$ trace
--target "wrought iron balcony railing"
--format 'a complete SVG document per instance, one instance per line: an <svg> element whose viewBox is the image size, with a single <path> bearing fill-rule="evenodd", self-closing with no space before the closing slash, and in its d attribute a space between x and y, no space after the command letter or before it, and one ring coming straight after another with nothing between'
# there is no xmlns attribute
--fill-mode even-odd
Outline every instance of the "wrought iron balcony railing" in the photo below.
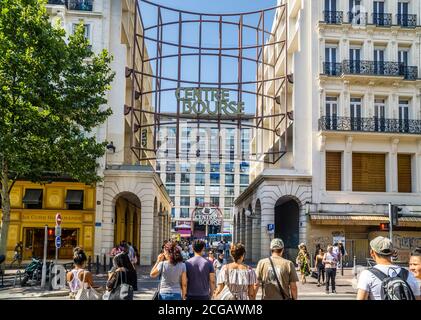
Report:
<svg viewBox="0 0 421 320"><path fill-rule="evenodd" d="M421 120L391 119L379 118L377 117L367 118L349 117L329 116L324 116L319 119L319 130L324 131L344 131L367 132L394 133L421 134Z"/></svg>
<svg viewBox="0 0 421 320"><path fill-rule="evenodd" d="M324 11L324 22L328 23L329 24L342 24L343 22L343 12L341 11Z"/></svg>
<svg viewBox="0 0 421 320"><path fill-rule="evenodd" d="M65 5L69 10L86 11L93 11L93 0L48 0L48 4L59 5Z"/></svg>
<svg viewBox="0 0 421 320"><path fill-rule="evenodd" d="M415 66L405 66L403 63L386 61L378 62L380 61L353 60L343 60L341 67L341 72L344 74L371 75L378 76L401 76L408 80L416 80L418 77L418 68Z"/></svg>
<svg viewBox="0 0 421 320"><path fill-rule="evenodd" d="M343 74L342 71L342 64L340 63L325 62L323 66L324 70L324 74L331 76L340 76Z"/></svg>
<svg viewBox="0 0 421 320"><path fill-rule="evenodd" d="M386 13L373 13L373 24L377 25L378 26L391 26L392 24L392 14Z"/></svg>
<svg viewBox="0 0 421 320"><path fill-rule="evenodd" d="M415 14L397 14L397 22L399 26L406 27L415 28L417 25L417 15Z"/></svg>
<svg viewBox="0 0 421 320"><path fill-rule="evenodd" d="M368 13L358 12L348 12L348 22L354 25L367 25L368 21Z"/></svg>

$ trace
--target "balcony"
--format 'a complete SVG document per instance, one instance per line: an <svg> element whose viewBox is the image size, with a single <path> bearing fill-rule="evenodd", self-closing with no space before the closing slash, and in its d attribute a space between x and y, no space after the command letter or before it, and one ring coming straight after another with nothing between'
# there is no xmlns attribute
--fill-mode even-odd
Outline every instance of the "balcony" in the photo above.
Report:
<svg viewBox="0 0 421 320"><path fill-rule="evenodd" d="M68 10L85 11L93 11L93 0L48 0L48 4L55 5L65 5Z"/></svg>
<svg viewBox="0 0 421 320"><path fill-rule="evenodd" d="M363 25L363 26L367 25L368 21L368 13L358 12L348 12L348 22L354 25Z"/></svg>
<svg viewBox="0 0 421 320"><path fill-rule="evenodd" d="M330 24L342 24L343 22L343 12L341 11L324 11L324 22Z"/></svg>
<svg viewBox="0 0 421 320"><path fill-rule="evenodd" d="M372 14L373 18L373 24L377 25L378 26L385 26L390 27L392 24L392 14L386 13L374 13Z"/></svg>
<svg viewBox="0 0 421 320"><path fill-rule="evenodd" d="M421 134L421 120L392 119L388 119L375 117L370 118L346 117L341 117L337 116L331 117L324 116L319 119L319 131L332 131L355 132L393 133Z"/></svg>
<svg viewBox="0 0 421 320"><path fill-rule="evenodd" d="M384 76L391 77L391 76L402 77L406 80L418 80L418 67L414 66L406 66L402 63L396 62L390 62L386 61L382 62L372 61L367 61L345 60L341 63L337 63L325 62L323 66L324 74L330 76L355 75Z"/></svg>
<svg viewBox="0 0 421 320"><path fill-rule="evenodd" d="M415 28L417 25L417 15L413 14L397 14L397 19L398 25L400 25L402 27Z"/></svg>

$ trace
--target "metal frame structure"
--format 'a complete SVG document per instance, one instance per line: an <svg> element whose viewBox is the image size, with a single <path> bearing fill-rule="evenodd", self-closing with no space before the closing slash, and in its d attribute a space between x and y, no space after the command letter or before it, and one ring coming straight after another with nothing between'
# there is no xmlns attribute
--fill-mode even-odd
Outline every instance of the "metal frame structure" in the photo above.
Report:
<svg viewBox="0 0 421 320"><path fill-rule="evenodd" d="M130 117L131 129L131 148L139 161L156 160L160 144L157 139L157 134L163 126L176 126L176 159L180 158L180 119L187 119L199 129L201 124L212 123L218 128L219 137L218 148L219 160L223 159L221 147L221 125L225 124L234 125L238 128L252 128L252 130L267 130L273 133L273 146L275 146L275 140L279 137L279 150L272 150L260 153L250 153L250 161L261 161L274 164L287 152L288 126L291 115L288 111L288 59L287 55L288 37L278 41L275 36L282 23L277 23L274 32L266 30L268 23L265 22L265 13L272 11L281 15L280 21L285 20L285 31L288 36L287 4L252 12L223 14L201 13L175 9L160 5L147 0L135 0L134 36L132 46L132 66L126 68L126 77L131 80L131 106L125 105L125 115ZM162 93L166 91L174 91L184 83L194 87L201 88L208 86L220 89L228 88L237 93L238 102L242 101L243 94L256 95L256 111L254 116L242 114L230 116L220 114L214 115L183 115L180 110L180 101L174 102L175 112L162 112ZM182 61L185 56L198 56L198 81L182 78ZM204 56L213 56L218 58L218 82L207 81L203 72L203 60ZM236 82L222 82L222 64L225 59L238 59L238 73ZM218 46L203 46L203 28L204 24L216 24L219 30L215 37L219 42ZM234 47L223 47L223 28L226 25L238 27L238 45ZM198 24L199 45L186 44L183 38L183 27L189 24ZM153 6L156 10L156 23L145 27L142 15L142 5ZM245 81L243 75L243 61L249 61L256 64L256 81ZM168 58L177 58L177 78L165 77L162 72ZM273 100L274 105L283 103L285 110L271 114L265 114L265 99ZM178 26L178 38L173 41L164 41L164 32L166 26ZM142 143L142 131L153 126L153 147ZM271 63L265 56L265 47L279 45L281 48ZM275 77L275 66L283 53L285 57L285 71L283 76ZM244 45L244 32L255 32L257 42L253 45ZM244 22L244 17L252 15L259 16L257 26ZM153 96L152 110L144 110L145 95ZM177 48L177 53L164 54L163 45ZM163 12L169 12L178 18L165 22ZM146 41L154 42L156 50L146 52ZM257 49L255 58L248 57L244 52L251 49ZM273 95L265 94L265 87L271 85L275 87ZM272 68L273 78L266 78L265 73L266 68ZM162 88L162 81L174 83L174 87ZM153 82L151 90L144 88L147 81ZM143 117L153 117L153 123L147 123ZM255 90L245 89L247 85L256 85ZM265 126L265 119L270 119L272 126ZM136 61L141 58L141 68L136 67ZM148 65L152 67L153 72L148 72ZM176 120L164 122L163 118ZM282 133L280 129L284 123L285 128ZM271 37L273 41L266 41L267 37ZM139 20L142 30L138 30ZM191 52L182 52L186 48ZM243 122L252 120L252 124ZM138 144L134 135L138 135ZM153 156L146 155L151 152ZM148 34L154 33L155 37ZM280 141L284 138L284 144Z"/></svg>

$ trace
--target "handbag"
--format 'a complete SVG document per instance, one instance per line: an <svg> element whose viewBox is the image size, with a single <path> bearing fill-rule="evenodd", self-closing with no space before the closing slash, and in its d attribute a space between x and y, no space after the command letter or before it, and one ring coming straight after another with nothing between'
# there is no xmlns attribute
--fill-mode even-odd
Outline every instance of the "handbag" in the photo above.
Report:
<svg viewBox="0 0 421 320"><path fill-rule="evenodd" d="M312 271L311 273L311 277L317 279L318 279L318 272Z"/></svg>
<svg viewBox="0 0 421 320"><path fill-rule="evenodd" d="M281 295L284 301L285 300L293 300L287 295L286 295L281 285L277 275L276 273L276 269L275 268L272 260L270 256L269 258L269 262L270 261L275 278Z"/></svg>
<svg viewBox="0 0 421 320"><path fill-rule="evenodd" d="M158 287L153 296L152 300L160 300L160 294L161 280L163 268L163 262L162 265L159 276L159 282Z"/></svg>
<svg viewBox="0 0 421 320"><path fill-rule="evenodd" d="M89 286L89 284L85 282L86 271L83 271L83 278L81 287L77 292L75 295L74 299L77 300L100 300L101 296L100 295L96 290Z"/></svg>
<svg viewBox="0 0 421 320"><path fill-rule="evenodd" d="M109 300L133 300L133 287L129 284L127 282L127 278L126 271L122 271L124 272L118 272L117 274L117 278L113 289L110 293L108 299ZM120 285L117 286L118 280L120 277L121 274L121 281ZM123 276L124 273L124 278Z"/></svg>

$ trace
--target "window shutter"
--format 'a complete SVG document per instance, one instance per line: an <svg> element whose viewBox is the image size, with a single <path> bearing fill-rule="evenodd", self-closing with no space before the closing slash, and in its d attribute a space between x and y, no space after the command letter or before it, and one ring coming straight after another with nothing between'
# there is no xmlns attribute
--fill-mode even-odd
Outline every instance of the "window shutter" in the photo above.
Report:
<svg viewBox="0 0 421 320"><path fill-rule="evenodd" d="M385 165L385 154L373 154L357 153L353 153L353 165L352 163L353 171L352 177L353 181L353 191L372 192L386 192Z"/></svg>
<svg viewBox="0 0 421 320"><path fill-rule="evenodd" d="M412 172L411 163L411 155L402 154L398 154L398 192L411 193L412 191L412 183L411 170Z"/></svg>
<svg viewBox="0 0 421 320"><path fill-rule="evenodd" d="M341 153L339 152L326 152L326 190L329 191L341 191Z"/></svg>

